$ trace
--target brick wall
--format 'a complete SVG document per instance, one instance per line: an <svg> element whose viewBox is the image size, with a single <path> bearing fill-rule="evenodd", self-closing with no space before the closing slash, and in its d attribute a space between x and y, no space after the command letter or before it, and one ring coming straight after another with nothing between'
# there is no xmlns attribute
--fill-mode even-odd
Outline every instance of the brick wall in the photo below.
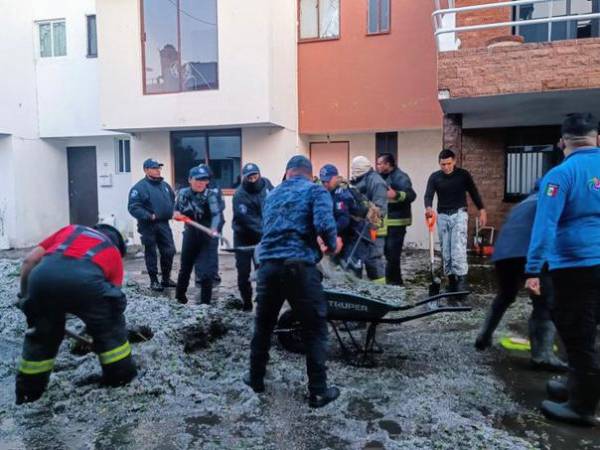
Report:
<svg viewBox="0 0 600 450"><path fill-rule="evenodd" d="M594 88L600 87L600 38L561 41L548 43L533 43L507 47L470 49L439 53L438 62L438 89L449 90L451 98L497 95L501 94Z"/></svg>
<svg viewBox="0 0 600 450"><path fill-rule="evenodd" d="M457 15L457 26L461 26L480 25L490 23L507 22L512 20L512 12L511 7L503 7L499 8L487 9L465 13L461 13ZM461 48L471 48L484 47L486 42L490 39L500 36L512 35L511 27L502 27L483 30L460 33L457 35L461 41ZM484 4L485 3L497 3L506 0L456 0L456 7L460 7Z"/></svg>

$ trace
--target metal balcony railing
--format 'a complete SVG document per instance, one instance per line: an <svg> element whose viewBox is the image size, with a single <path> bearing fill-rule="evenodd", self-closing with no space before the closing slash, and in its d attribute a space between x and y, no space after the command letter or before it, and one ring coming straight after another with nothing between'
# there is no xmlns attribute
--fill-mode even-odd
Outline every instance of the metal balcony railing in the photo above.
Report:
<svg viewBox="0 0 600 450"><path fill-rule="evenodd" d="M584 14L565 14L558 16L552 16L553 9L552 5L557 0L521 0L503 1L495 3L486 3L482 0L481 4L461 7L456 7L456 0L434 0L435 10L432 14L434 33L440 51L453 50L460 48L460 40L456 38L456 33L472 32L489 29L507 27L521 27L529 25L543 24L600 19L600 12L595 12ZM539 3L550 3L548 17L495 22L488 22L464 26L456 26L458 14L469 13L490 9L522 6L531 6Z"/></svg>

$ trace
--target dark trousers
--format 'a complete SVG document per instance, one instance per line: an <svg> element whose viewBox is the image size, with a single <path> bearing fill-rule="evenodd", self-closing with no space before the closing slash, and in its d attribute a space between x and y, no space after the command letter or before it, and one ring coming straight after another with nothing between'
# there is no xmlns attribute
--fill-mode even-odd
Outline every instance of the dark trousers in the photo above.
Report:
<svg viewBox="0 0 600 450"><path fill-rule="evenodd" d="M495 271L497 283L497 294L491 306L492 310L502 316L508 307L514 302L519 291L523 288L526 277L525 274L525 258L511 258L495 262ZM554 291L550 277L548 273L544 272L541 277L542 291L542 295L538 296L534 295L530 295L533 309L530 317L535 320L551 320L551 310L554 299Z"/></svg>
<svg viewBox="0 0 600 450"><path fill-rule="evenodd" d="M188 287L192 271L195 267L197 281L204 290L212 286L213 279L217 269L218 240L210 237L202 232L186 226L183 235L183 239L181 257L181 265L178 277L178 291L185 293Z"/></svg>
<svg viewBox="0 0 600 450"><path fill-rule="evenodd" d="M237 283L239 291L243 301L246 303L251 302L253 293L250 278L253 263L256 270L256 265L253 256L254 256L253 252L236 252L235 255L237 275ZM236 233L234 236L234 247L245 246L257 245L259 242L253 239L248 239Z"/></svg>
<svg viewBox="0 0 600 450"><path fill-rule="evenodd" d="M128 340L125 319L123 314L127 303L124 294L104 281L101 269L90 262L82 263L78 260L67 258L50 256L32 271L29 278L28 296L22 307L27 319L28 328L23 345L22 360L17 377L18 388L40 392L45 389L57 353L65 332L65 314L69 313L78 317L85 323L87 332L93 339L93 351L98 354L103 370L103 382L113 385L125 383L135 376L136 372Z"/></svg>
<svg viewBox="0 0 600 450"><path fill-rule="evenodd" d="M555 304L552 313L557 330L565 345L570 369L579 372L600 374L600 362L596 344L597 328L600 321L600 265L596 266L553 270L551 274L555 289Z"/></svg>
<svg viewBox="0 0 600 450"><path fill-rule="evenodd" d="M171 229L167 221L161 221L149 223L138 223L138 231L141 236L141 241L144 248L145 261L147 270L150 278L154 279L158 277L157 254L157 247L160 254L160 258L161 274L164 280L169 279L173 263L174 256L176 252L175 246Z"/></svg>
<svg viewBox="0 0 600 450"><path fill-rule="evenodd" d="M320 272L313 265L287 260L272 260L263 262L258 270L257 291L257 303L254 335L251 342L250 371L251 378L262 379L265 373L271 342L271 336L283 303L287 299L302 325L302 338L307 349L306 356L306 363L308 378L308 388L311 394L321 394L327 389L326 364L328 331L326 319L327 305L322 289Z"/></svg>
<svg viewBox="0 0 600 450"><path fill-rule="evenodd" d="M401 268L401 258L403 245L406 233L406 226L388 226L386 239L385 240L385 251L384 249L387 264L386 265L386 280L387 284L399 285L403 283Z"/></svg>

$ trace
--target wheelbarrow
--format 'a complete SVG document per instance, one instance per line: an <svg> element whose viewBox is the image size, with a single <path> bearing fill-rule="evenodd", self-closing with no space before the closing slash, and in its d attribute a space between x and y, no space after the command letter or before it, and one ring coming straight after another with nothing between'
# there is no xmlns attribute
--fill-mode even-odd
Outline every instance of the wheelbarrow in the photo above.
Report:
<svg viewBox="0 0 600 450"><path fill-rule="evenodd" d="M374 354L383 352L376 341L376 335L377 327L381 324L390 324L397 325L414 320L441 313L447 313L466 312L471 310L471 306L449 306L442 300L450 300L454 297L460 297L468 295L468 291L437 294L411 304L396 304L349 293L332 290L324 290L328 305L327 320L333 330L342 351L343 358L348 364L360 367L372 367L376 366ZM288 351L296 353L305 353L305 348L302 339L302 325L291 309L281 314L274 332L281 346ZM350 323L365 324L364 342L360 342L356 335L356 325L351 327ZM347 334L349 339L349 345L342 338L343 331Z"/></svg>

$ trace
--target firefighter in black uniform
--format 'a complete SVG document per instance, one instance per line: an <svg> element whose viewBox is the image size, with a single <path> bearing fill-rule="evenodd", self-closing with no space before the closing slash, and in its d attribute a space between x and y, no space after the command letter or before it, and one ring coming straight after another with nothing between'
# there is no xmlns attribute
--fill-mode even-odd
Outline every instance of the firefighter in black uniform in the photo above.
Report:
<svg viewBox="0 0 600 450"><path fill-rule="evenodd" d="M195 268L201 290L200 301L204 304L210 304L214 277L217 266L218 238L219 234L218 229L221 211L218 203L218 199L214 192L208 188L210 174L205 166L197 166L190 170L188 180L191 187L181 189L178 193L175 205L175 219L183 215L202 225L209 227L214 232L212 237L188 224L184 228L181 258L181 265L176 288L176 299L181 303L187 303L188 300L186 294L192 270Z"/></svg>
<svg viewBox="0 0 600 450"><path fill-rule="evenodd" d="M126 298L120 288L123 280L123 266L122 257L125 253L125 244L119 232L109 225L100 224L92 228L69 224L44 240L28 254L22 265L20 299L18 305L26 315L28 329L25 335L22 357L16 377L16 404L36 401L41 397L47 386L57 352L65 333L65 313L74 314L82 320L93 339L93 351L98 354L102 368L102 385L118 386L129 382L137 373L132 357L123 313L126 307Z"/></svg>
<svg viewBox="0 0 600 450"><path fill-rule="evenodd" d="M138 220L138 229L144 249L146 266L151 282L151 290L161 291L166 287L175 287L176 285L170 278L174 255L176 251L172 233L169 223L173 216L175 194L169 184L165 182L161 176L161 169L163 165L154 159L147 159L143 164L144 171L146 176L132 187L129 194L128 209L131 215ZM158 282L158 273L156 248L159 247L162 281Z"/></svg>
<svg viewBox="0 0 600 450"><path fill-rule="evenodd" d="M234 247L258 245L262 236L262 209L266 196L274 188L269 180L261 176L259 167L255 164L249 163L242 168L242 183L237 189L233 197L233 219ZM253 258L253 252L236 252L236 263L238 288L243 301L244 310L248 311L252 310L252 286L249 280Z"/></svg>

